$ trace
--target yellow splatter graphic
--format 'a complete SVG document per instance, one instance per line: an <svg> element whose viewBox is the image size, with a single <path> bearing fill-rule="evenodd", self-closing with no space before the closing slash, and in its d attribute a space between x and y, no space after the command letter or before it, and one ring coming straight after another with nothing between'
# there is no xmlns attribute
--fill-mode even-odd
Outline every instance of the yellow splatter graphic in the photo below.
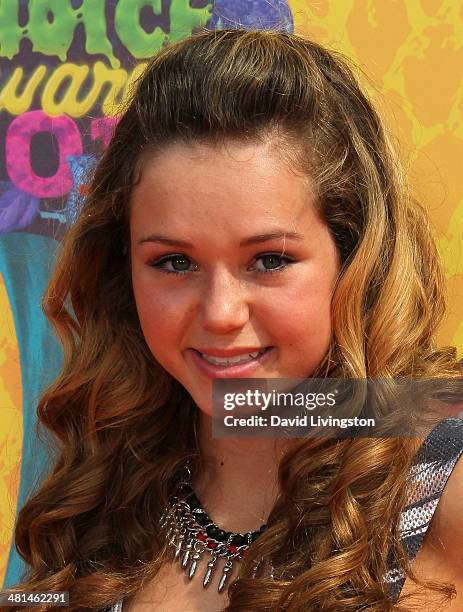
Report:
<svg viewBox="0 0 463 612"><path fill-rule="evenodd" d="M400 152L414 195L429 209L446 272L448 285L448 312L439 334L439 343L456 345L461 356L463 351L463 190L461 179L463 172L463 80L460 73L463 60L463 3L452 0L349 0L290 0L289 4L293 13L296 32L343 53L354 61L366 76L363 81L386 120L386 124Z"/></svg>

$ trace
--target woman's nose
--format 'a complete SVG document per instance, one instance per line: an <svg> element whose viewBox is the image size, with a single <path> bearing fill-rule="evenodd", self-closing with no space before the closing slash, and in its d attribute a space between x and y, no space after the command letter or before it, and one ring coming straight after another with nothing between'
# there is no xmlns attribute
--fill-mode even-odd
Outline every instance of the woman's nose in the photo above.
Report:
<svg viewBox="0 0 463 612"><path fill-rule="evenodd" d="M229 271L223 268L215 271L208 280L204 291L201 297L201 314L203 327L209 331L216 333L226 333L243 327L249 319L249 311L247 291L244 283Z"/></svg>

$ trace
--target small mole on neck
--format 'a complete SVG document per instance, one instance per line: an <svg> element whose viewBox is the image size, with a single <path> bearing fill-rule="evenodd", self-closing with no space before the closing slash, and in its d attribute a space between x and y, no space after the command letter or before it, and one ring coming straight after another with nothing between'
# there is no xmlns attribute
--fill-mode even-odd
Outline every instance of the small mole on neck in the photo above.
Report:
<svg viewBox="0 0 463 612"><path fill-rule="evenodd" d="M222 466L224 466L224 463L222 459L220 462L221 467Z"/></svg>

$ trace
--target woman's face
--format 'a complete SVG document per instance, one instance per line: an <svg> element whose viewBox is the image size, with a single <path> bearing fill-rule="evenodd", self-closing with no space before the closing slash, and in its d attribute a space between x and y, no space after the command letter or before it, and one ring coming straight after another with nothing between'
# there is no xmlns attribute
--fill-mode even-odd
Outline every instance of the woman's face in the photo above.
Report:
<svg viewBox="0 0 463 612"><path fill-rule="evenodd" d="M303 378L311 374L327 352L331 335L330 302L340 264L337 250L327 226L315 210L308 179L291 171L275 152L275 143L229 143L225 146L175 144L143 162L140 181L133 192L130 205L132 280L138 314L146 342L157 361L186 388L199 408L209 415L212 409L212 379L217 378ZM241 355L243 362L231 365L227 359L237 360ZM256 357L249 354L264 351Z"/></svg>

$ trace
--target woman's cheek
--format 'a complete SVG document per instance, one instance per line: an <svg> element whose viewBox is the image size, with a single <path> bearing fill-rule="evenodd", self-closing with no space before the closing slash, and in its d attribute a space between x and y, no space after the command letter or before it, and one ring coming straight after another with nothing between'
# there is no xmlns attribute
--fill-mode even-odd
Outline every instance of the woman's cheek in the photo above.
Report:
<svg viewBox="0 0 463 612"><path fill-rule="evenodd" d="M142 328L151 334L155 334L159 337L161 336L165 338L173 335L178 324L180 308L178 303L173 300L162 300L153 296L148 299L144 295L137 304L137 307Z"/></svg>

